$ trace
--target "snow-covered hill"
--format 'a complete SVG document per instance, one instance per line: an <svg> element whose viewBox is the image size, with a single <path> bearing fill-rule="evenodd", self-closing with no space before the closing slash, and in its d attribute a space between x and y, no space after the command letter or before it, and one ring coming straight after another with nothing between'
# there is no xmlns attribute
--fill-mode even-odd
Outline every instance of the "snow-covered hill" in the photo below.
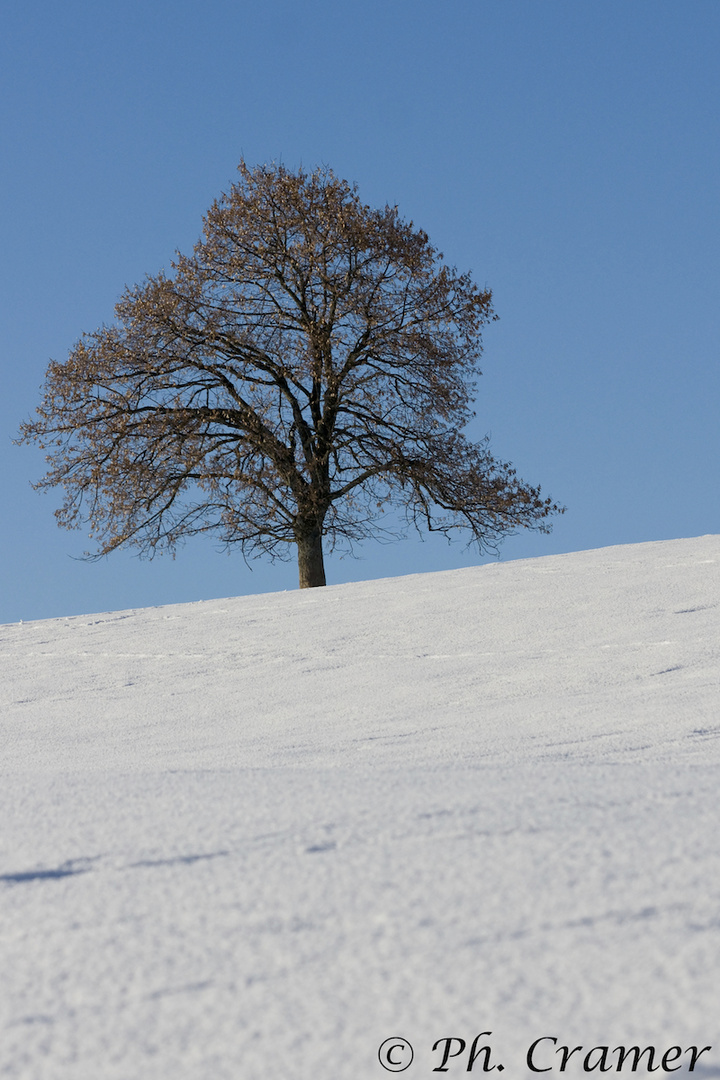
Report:
<svg viewBox="0 0 720 1080"><path fill-rule="evenodd" d="M2 756L0 763L0 1076L26 1080L363 1080L386 1075L377 1050L389 1038L386 1064L404 1065L415 1047L407 1078L434 1076L447 1045L446 1073L466 1076L475 1035L511 1080L528 1075L527 1049L540 1038L532 1063L558 1073L564 1046L582 1046L564 1070L574 1077L602 1059L595 1046L655 1046L655 1064L685 1073L698 1046L694 1075L720 1077L720 812L720 537L711 535L315 590L0 626Z"/></svg>

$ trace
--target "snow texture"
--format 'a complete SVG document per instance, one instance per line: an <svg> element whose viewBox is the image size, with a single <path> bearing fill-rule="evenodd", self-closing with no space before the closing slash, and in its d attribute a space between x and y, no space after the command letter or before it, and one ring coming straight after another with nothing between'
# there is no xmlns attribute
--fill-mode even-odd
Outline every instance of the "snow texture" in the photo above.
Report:
<svg viewBox="0 0 720 1080"><path fill-rule="evenodd" d="M565 1069L568 1078L583 1076L583 1055L594 1046L682 1047L677 1076L688 1073L690 1045L708 1046L693 1070L699 1080L720 1076L720 859L718 799L720 751L720 536L706 536L304 591L0 626L2 744L0 802L0 1077L18 1080L361 1080L384 1077L377 1047L397 1035L415 1047L407 1078L438 1076L442 1039L484 1037L508 1080L526 1077L529 1044L547 1035L535 1061L558 1074L557 1046L582 1047ZM447 1060L447 1075L468 1075L466 1051Z"/></svg>

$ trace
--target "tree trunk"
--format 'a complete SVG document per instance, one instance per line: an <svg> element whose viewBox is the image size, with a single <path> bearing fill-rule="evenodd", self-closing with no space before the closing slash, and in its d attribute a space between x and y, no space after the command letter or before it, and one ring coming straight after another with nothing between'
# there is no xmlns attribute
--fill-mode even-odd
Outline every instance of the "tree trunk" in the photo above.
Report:
<svg viewBox="0 0 720 1080"><path fill-rule="evenodd" d="M297 535L299 578L299 588L306 588L326 586L322 541L322 528L315 525Z"/></svg>

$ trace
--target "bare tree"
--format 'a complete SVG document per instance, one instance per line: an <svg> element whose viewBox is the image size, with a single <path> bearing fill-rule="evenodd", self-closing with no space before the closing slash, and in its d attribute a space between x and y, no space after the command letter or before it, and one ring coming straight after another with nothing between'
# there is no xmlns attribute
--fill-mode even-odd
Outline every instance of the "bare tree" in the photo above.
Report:
<svg viewBox="0 0 720 1080"><path fill-rule="evenodd" d="M296 544L301 588L324 585L323 539L348 544L382 534L384 508L400 505L408 522L447 534L463 529L481 550L493 550L503 536L523 526L549 532L548 517L563 510L519 479L512 467L491 457L487 438L475 445L464 437L481 349L481 327L494 317L490 293L446 265L424 232L400 218L396 207L375 210L361 203L356 188L322 168L310 174L275 165L250 169L242 162L239 181L209 209L203 235L189 258L178 254L171 277L163 272L126 291L116 306L117 323L81 337L65 363L51 362L37 419L22 425L21 441L35 440L48 451L49 471L37 487L64 487L65 500L56 517L67 528L88 522L100 556L122 545L136 545L146 556L194 534L212 531L247 555L285 556Z"/></svg>

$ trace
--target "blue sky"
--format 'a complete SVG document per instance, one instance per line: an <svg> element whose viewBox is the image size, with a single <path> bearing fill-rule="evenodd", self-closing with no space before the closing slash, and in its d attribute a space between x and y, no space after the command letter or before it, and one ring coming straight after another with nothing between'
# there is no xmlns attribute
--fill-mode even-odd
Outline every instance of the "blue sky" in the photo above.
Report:
<svg viewBox="0 0 720 1080"><path fill-rule="evenodd" d="M44 472L41 452L10 441L37 404L48 358L62 359L78 336L110 320L122 288L165 266L197 239L206 207L233 181L238 161L325 165L358 184L364 202L393 205L427 232L449 261L492 288L500 321L487 329L475 434L491 433L494 452L569 508L549 537L529 532L507 540L500 557L510 559L610 545L720 532L718 493L720 374L720 3L701 0L682 5L661 0L560 0L331 2L134 0L121 4L25 2L6 7L0 34L2 300L0 438L2 500L0 622L295 588L296 566L225 555L211 540L192 541L176 557L144 562L123 552L96 563L81 561L86 535L57 529L52 512L58 501L29 487ZM331 583L469 565L479 558L459 545L413 537L396 545L365 544L358 559L327 560Z"/></svg>

